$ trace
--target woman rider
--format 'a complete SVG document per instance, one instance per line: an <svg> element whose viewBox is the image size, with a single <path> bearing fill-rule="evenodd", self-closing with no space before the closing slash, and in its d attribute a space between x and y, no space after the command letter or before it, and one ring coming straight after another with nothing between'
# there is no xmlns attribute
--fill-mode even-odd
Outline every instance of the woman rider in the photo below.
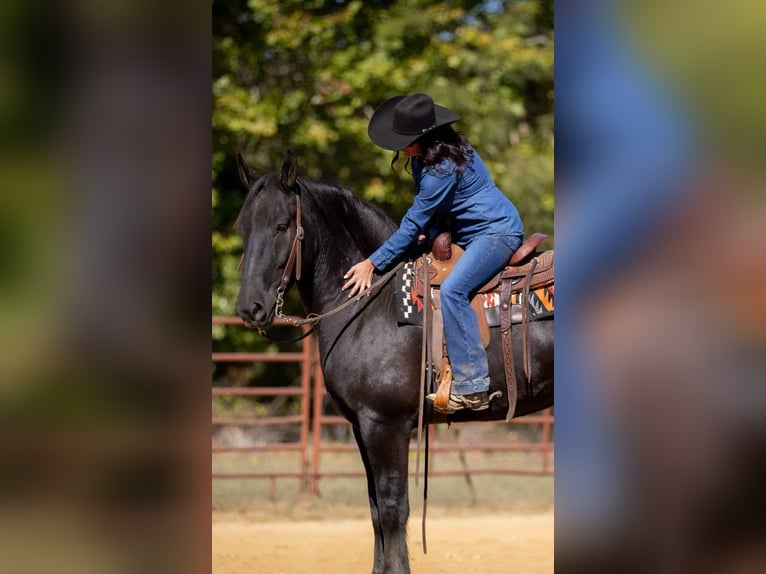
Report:
<svg viewBox="0 0 766 574"><path fill-rule="evenodd" d="M344 276L343 290L350 289L349 296L353 297L370 286L374 270L383 271L403 255L409 246L427 235L433 237L439 232L435 221L447 222L453 242L466 250L440 288L445 340L453 373L449 407L457 409L485 410L496 393L489 397L490 380L486 354L480 338L476 316L469 303L473 293L504 268L523 240L523 226L517 209L496 186L481 158L462 135L454 131L451 125L461 117L454 112L435 104L429 95L417 93L389 98L378 107L369 122L368 133L371 140L380 147L396 152L392 166L401 151L411 161L416 193L412 205L391 237L368 258L352 266Z"/></svg>

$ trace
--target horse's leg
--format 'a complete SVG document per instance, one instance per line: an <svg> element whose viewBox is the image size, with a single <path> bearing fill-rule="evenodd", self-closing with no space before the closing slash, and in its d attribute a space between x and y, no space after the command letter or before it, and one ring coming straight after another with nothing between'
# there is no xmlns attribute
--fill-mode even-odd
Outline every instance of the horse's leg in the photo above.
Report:
<svg viewBox="0 0 766 574"><path fill-rule="evenodd" d="M354 436L357 443L366 473L368 493L372 522L374 533L374 551L373 574L384 573L383 552L383 544L378 507L377 497L373 472L370 463L367 451L358 428L352 426Z"/></svg>
<svg viewBox="0 0 766 574"><path fill-rule="evenodd" d="M381 571L387 574L410 574L406 536L406 526L409 513L408 490L408 456L411 425L409 421L384 422L366 419L361 421L360 432L368 457L374 480L383 553L383 567Z"/></svg>

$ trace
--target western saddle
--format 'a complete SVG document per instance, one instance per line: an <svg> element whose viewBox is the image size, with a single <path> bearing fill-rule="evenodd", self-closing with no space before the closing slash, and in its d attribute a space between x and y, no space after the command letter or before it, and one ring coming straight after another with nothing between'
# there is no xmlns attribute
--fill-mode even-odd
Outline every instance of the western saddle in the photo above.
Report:
<svg viewBox="0 0 766 574"><path fill-rule="evenodd" d="M548 236L541 233L534 233L515 251L507 266L491 280L477 291L470 303L477 317L482 342L486 349L490 339L489 327L483 308L483 294L493 292L500 293L500 323L504 365L508 396L508 409L506 420L510 421L514 414L518 395L512 346L511 324L521 322L522 329L523 366L526 380L529 384L530 370L528 293L530 289L552 281L554 277L554 251L537 252L537 248ZM448 406L452 375L443 335L443 327L439 289L463 253L463 249L451 243L449 232L444 232L434 240L431 252L415 262L415 291L431 309L430 321L424 322L424 336L430 338L427 347L438 354L437 377L438 388L434 405L438 412L449 413ZM520 305L511 305L512 293L523 292ZM432 358L428 357L428 365Z"/></svg>

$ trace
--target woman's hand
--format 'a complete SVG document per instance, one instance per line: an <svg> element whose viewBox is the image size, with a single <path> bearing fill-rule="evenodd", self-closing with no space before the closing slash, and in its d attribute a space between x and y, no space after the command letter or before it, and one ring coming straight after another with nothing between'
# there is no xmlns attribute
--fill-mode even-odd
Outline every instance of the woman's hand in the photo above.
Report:
<svg viewBox="0 0 766 574"><path fill-rule="evenodd" d="M375 267L369 259L365 259L351 267L345 274L343 278L347 280L343 285L342 290L350 289L349 298L353 297L362 292L370 287Z"/></svg>

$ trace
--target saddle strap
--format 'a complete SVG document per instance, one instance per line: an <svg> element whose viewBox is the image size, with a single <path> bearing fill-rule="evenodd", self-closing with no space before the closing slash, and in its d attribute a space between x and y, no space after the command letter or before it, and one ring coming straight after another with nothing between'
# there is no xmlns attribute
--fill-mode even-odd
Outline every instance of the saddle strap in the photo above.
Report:
<svg viewBox="0 0 766 574"><path fill-rule="evenodd" d="M530 382L531 376L531 354L529 346L529 339L528 335L529 323L529 290L532 277L539 261L539 257L534 257L531 262L529 269L524 281L523 290L523 296L521 308L522 314L522 338L523 360L523 365L528 396L531 396Z"/></svg>
<svg viewBox="0 0 766 574"><path fill-rule="evenodd" d="M503 280L501 291L501 334L506 382L507 386L508 404L508 409L506 422L510 422L514 415L518 396L515 374L515 370L512 344L511 321L511 300L512 280Z"/></svg>

